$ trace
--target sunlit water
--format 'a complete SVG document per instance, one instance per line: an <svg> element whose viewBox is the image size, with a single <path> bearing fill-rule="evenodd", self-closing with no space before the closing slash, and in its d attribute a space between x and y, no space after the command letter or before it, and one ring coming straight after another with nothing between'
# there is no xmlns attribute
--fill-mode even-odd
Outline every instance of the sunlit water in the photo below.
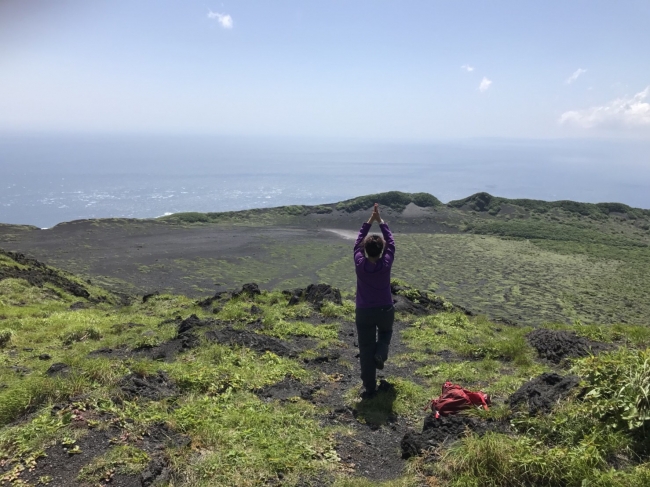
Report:
<svg viewBox="0 0 650 487"><path fill-rule="evenodd" d="M221 211L295 204L313 204L333 202L365 194L393 190L432 193L444 202L482 191L505 197L523 197L549 200L568 199L590 202L615 201L650 209L650 142L610 141L543 141L477 140L424 144L370 143L297 139L256 139L212 137L62 136L1 136L0 141L0 222L30 224L48 228L59 222L85 218L110 217L154 217L181 211Z"/></svg>

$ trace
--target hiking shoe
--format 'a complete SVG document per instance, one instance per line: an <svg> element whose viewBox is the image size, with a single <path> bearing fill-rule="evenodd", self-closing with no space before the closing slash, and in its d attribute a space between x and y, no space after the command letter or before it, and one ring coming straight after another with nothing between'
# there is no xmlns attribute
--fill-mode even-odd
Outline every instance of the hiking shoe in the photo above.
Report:
<svg viewBox="0 0 650 487"><path fill-rule="evenodd" d="M383 379L381 379L379 385L377 389L378 392L387 392L394 388L390 383Z"/></svg>
<svg viewBox="0 0 650 487"><path fill-rule="evenodd" d="M373 398L377 396L378 391L376 389L374 390L365 390L365 391L361 393L361 398L364 400L368 400Z"/></svg>
<svg viewBox="0 0 650 487"><path fill-rule="evenodd" d="M374 357L374 361L375 363L376 369L383 370L384 366L384 361L382 357L378 354L377 353Z"/></svg>

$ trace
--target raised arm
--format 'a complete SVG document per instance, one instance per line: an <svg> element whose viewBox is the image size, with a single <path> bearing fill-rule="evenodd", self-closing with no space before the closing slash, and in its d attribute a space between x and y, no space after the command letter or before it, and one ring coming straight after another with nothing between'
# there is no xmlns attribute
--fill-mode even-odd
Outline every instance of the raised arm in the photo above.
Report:
<svg viewBox="0 0 650 487"><path fill-rule="evenodd" d="M395 242L392 233L389 228L387 224L382 220L380 224L380 228L382 232L385 242L385 246L384 253L382 259L385 266L390 267L394 259L395 251Z"/></svg>
<svg viewBox="0 0 650 487"><path fill-rule="evenodd" d="M362 265L365 256L364 253L364 249L362 245L363 240L367 235L371 227L373 222L376 221L379 223L383 223L379 214L378 203L374 203L373 211L367 222L363 224L359 232L354 248L354 255L355 265L358 266Z"/></svg>
<svg viewBox="0 0 650 487"><path fill-rule="evenodd" d="M364 257L364 249L362 244L364 239L367 235L370 229L372 224L368 222L364 222L359 232L354 248L354 260L356 266L362 265Z"/></svg>

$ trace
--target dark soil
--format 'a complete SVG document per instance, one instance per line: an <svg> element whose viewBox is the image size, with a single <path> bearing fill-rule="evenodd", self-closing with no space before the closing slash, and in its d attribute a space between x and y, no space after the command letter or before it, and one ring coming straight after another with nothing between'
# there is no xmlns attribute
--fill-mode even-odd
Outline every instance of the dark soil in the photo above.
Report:
<svg viewBox="0 0 650 487"><path fill-rule="evenodd" d="M131 400L141 397L156 401L175 395L178 391L175 385L165 372L160 371L155 375L144 376L136 373L127 375L120 381L119 386L125 398Z"/></svg>
<svg viewBox="0 0 650 487"><path fill-rule="evenodd" d="M397 311L417 315L424 315L437 312L447 311L445 307L445 301L440 298L431 299L425 292L393 284L391 287L395 309ZM454 305L450 311L460 312L470 316L474 313L460 306Z"/></svg>
<svg viewBox="0 0 650 487"><path fill-rule="evenodd" d="M403 296L399 295L393 295L394 307L396 312L406 313L421 316L427 314L427 309L422 305L414 302Z"/></svg>
<svg viewBox="0 0 650 487"><path fill-rule="evenodd" d="M120 358L125 358L129 357L133 355L133 353L125 347L113 349L114 348L102 348L92 351L88 355L91 357L97 357Z"/></svg>
<svg viewBox="0 0 650 487"><path fill-rule="evenodd" d="M198 305L205 308L210 306L216 302L224 302L232 297L232 293L228 291L220 291L216 293L211 297L202 300L196 301Z"/></svg>
<svg viewBox="0 0 650 487"><path fill-rule="evenodd" d="M112 446L127 443L146 452L152 460L143 472L137 475L111 474L101 485L124 487L145 487L170 480L170 472L166 455L164 451L165 447L178 448L188 447L190 443L189 437L175 432L166 425L161 423L152 425L142 436L132 436L119 428L112 426L107 429L88 428L83 415L92 415L94 411L84 411L76 426L87 430L87 434L74 443L78 448L78 453L69 453L71 446L57 444L46 449L45 455L39 458L34 469L22 472L21 479L31 485L38 485L39 478L49 476L52 480L46 485L75 487L89 484L80 482L77 478L82 468L90 463L96 458L106 453ZM53 414L59 414L68 409L53 409Z"/></svg>
<svg viewBox="0 0 650 487"><path fill-rule="evenodd" d="M200 320L194 313L191 316L181 322L178 327L177 334L177 340L181 340L181 345L183 349L195 348L199 343L199 338L198 333L200 328L208 327L217 323L213 320Z"/></svg>
<svg viewBox="0 0 650 487"><path fill-rule="evenodd" d="M90 294L82 285L67 278L59 272L36 260L25 256L24 254L13 252L6 252L0 248L0 254L9 257L17 263L23 265L28 266L27 268L11 267L6 266L0 267L0 280L9 278L24 279L32 285L37 287L42 288L44 284L49 283L60 288L73 296L88 299L90 298ZM73 306L79 306L77 302Z"/></svg>
<svg viewBox="0 0 650 487"><path fill-rule="evenodd" d="M432 413L425 419L422 433L410 432L405 435L400 443L403 458L407 459L413 456L419 455L426 450L434 448L452 443L471 431L481 436L489 431L505 431L509 428L506 423L489 420L485 421L480 419L462 415L458 415L442 416L436 419Z"/></svg>
<svg viewBox="0 0 650 487"><path fill-rule="evenodd" d="M70 373L71 369L67 364L58 362L53 364L47 369L46 374L51 377L62 375L64 376Z"/></svg>
<svg viewBox="0 0 650 487"><path fill-rule="evenodd" d="M293 398L299 397L305 400L313 400L314 394L321 389L321 385L306 385L292 378L286 378L280 382L265 388L258 392L258 396L265 400L277 400L282 401Z"/></svg>
<svg viewBox="0 0 650 487"><path fill-rule="evenodd" d="M314 305L317 310L320 310L323 304L328 301L338 305L342 304L341 292L338 289L326 284L311 284L304 290L304 297L306 301Z"/></svg>
<svg viewBox="0 0 650 487"><path fill-rule="evenodd" d="M259 352L264 352L268 351L280 356L293 357L298 356L299 350L287 342L276 338L251 332L247 330L237 330L229 326L222 328L209 331L205 334L206 339L222 344L243 346Z"/></svg>
<svg viewBox="0 0 650 487"><path fill-rule="evenodd" d="M316 310L320 311L325 302L331 302L338 305L342 305L342 299L340 290L327 284L311 284L305 288L298 288L291 290L284 290L282 293L290 298L288 304L293 305L297 304L302 301L310 302Z"/></svg>
<svg viewBox="0 0 650 487"><path fill-rule="evenodd" d="M147 302L152 298L160 295L160 293L159 291L155 291L151 293L144 294L142 298L142 303L146 303Z"/></svg>
<svg viewBox="0 0 650 487"><path fill-rule="evenodd" d="M111 446L111 439L119 435L119 429L112 428L107 430L88 430L88 434L75 443L79 448L79 453L73 454L68 454L68 448L59 443L45 450L45 455L37 460L36 467L33 471L25 472L20 478L32 485L36 485L40 477L49 476L53 480L47 485L56 486L77 486L82 484L76 480L82 467L88 465L94 458L104 454ZM134 483L114 484L122 487L139 485Z"/></svg>
<svg viewBox="0 0 650 487"><path fill-rule="evenodd" d="M378 428L372 428L366 425L354 426L354 436L338 435L336 448L343 465L357 474L372 481L383 481L397 477L402 474L405 463L400 456L400 438L407 427L406 423L402 417L386 427Z"/></svg>
<svg viewBox="0 0 650 487"><path fill-rule="evenodd" d="M527 338L531 346L537 350L539 357L551 361L552 363L559 364L569 358L573 358L584 357L604 351L613 349L611 345L586 339L577 335L573 332L565 331L557 331L545 329L537 329L528 334Z"/></svg>
<svg viewBox="0 0 650 487"><path fill-rule="evenodd" d="M235 297L246 296L252 298L256 296L261 294L259 287L256 283L248 283L243 285L241 290L232 294L234 298Z"/></svg>
<svg viewBox="0 0 650 487"><path fill-rule="evenodd" d="M183 320L178 319L173 321L180 321L178 328L176 337L160 345L151 347L143 347L132 351L134 355L144 356L154 360L173 361L178 353L198 346L200 339L200 335L205 328L217 326L219 323L215 320L201 320L194 314Z"/></svg>
<svg viewBox="0 0 650 487"><path fill-rule="evenodd" d="M536 414L539 412L549 413L555 404L560 400L568 396L575 387L580 383L580 377L573 375L562 376L556 373L545 373L522 385L516 392L511 395L508 401L511 407L527 407L530 414Z"/></svg>

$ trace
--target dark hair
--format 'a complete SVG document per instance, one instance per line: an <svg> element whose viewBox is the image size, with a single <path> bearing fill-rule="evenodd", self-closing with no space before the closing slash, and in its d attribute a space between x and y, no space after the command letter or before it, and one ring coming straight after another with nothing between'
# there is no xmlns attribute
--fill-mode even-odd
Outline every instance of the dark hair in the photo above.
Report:
<svg viewBox="0 0 650 487"><path fill-rule="evenodd" d="M378 235L370 235L365 238L364 243L364 248L366 252L369 257L379 257L384 247L384 241L382 237Z"/></svg>

